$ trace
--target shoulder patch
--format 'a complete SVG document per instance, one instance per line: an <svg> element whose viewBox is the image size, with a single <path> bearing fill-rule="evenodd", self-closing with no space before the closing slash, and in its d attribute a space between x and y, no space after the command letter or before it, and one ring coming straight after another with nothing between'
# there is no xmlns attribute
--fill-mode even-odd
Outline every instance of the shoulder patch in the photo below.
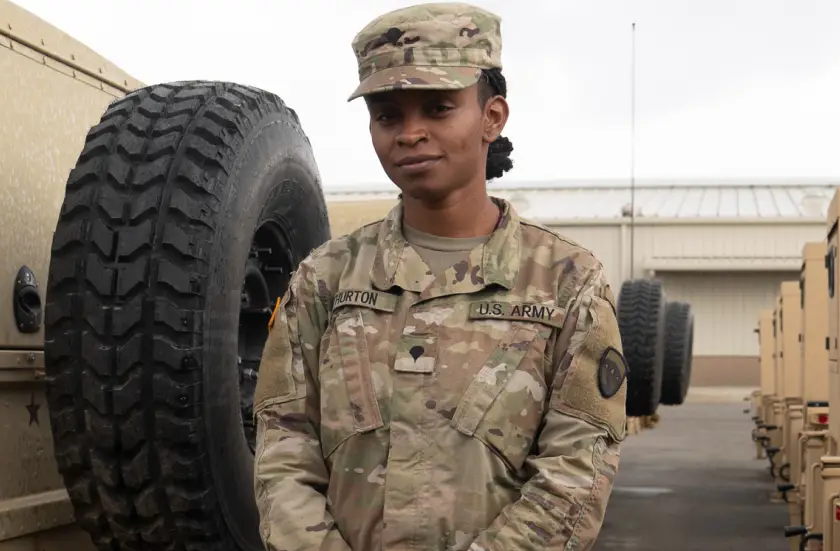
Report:
<svg viewBox="0 0 840 551"><path fill-rule="evenodd" d="M565 311L556 305L548 304L510 302L476 301L469 304L469 319L493 319L519 321L533 321L557 328L562 328L565 315Z"/></svg>
<svg viewBox="0 0 840 551"><path fill-rule="evenodd" d="M626 361L621 353L613 347L610 346L605 349L599 361L598 374L598 387L600 392L603 397L608 398L612 397L619 391L626 376L628 370Z"/></svg>
<svg viewBox="0 0 840 551"><path fill-rule="evenodd" d="M394 312L396 308L397 298L395 295L379 291L368 289L359 290L353 289L345 289L338 292L335 296L332 307L333 310L347 306L356 306L386 312Z"/></svg>

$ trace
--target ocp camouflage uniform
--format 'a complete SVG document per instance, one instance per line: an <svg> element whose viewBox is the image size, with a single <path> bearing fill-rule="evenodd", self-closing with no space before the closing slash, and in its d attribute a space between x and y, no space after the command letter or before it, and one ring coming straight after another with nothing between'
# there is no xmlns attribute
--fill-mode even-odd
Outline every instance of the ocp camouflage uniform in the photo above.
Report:
<svg viewBox="0 0 840 551"><path fill-rule="evenodd" d="M386 218L321 246L301 263L276 311L265 347L255 399L257 430L255 481L261 535L269 551L486 550L590 549L599 531L619 461L619 443L625 436L626 371L615 315L615 302L599 262L589 251L543 227L520 219L507 202L497 200L503 215L491 236L465 240L430 237L402 224L402 204L398 204ZM352 97L400 88L463 88L476 84L482 69L501 68L500 18L468 4L446 3L410 7L376 18L353 40L361 82Z"/></svg>
<svg viewBox="0 0 840 551"><path fill-rule="evenodd" d="M256 496L261 518L260 532L269 551L338 550L485 550L590 549L599 531L619 461L619 443L625 436L626 377L612 295L600 263L589 251L543 227L520 219L507 202L497 200L504 214L486 243L473 248L463 259L436 276L403 235L400 203L383 219L323 245L301 263L277 312L265 349L255 400L257 425Z"/></svg>
<svg viewBox="0 0 840 551"><path fill-rule="evenodd" d="M500 17L471 5L460 3L438 3L414 6L390 12L375 19L357 34L353 42L353 49L357 60L360 83L349 100L371 93L399 89L456 89L469 87L477 82L483 68L501 68L501 48Z"/></svg>

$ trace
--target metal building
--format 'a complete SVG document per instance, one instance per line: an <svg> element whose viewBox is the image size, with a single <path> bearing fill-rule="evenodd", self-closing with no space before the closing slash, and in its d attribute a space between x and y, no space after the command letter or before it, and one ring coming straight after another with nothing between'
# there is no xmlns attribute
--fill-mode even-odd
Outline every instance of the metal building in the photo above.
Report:
<svg viewBox="0 0 840 551"><path fill-rule="evenodd" d="M622 282L631 277L655 277L662 280L669 299L691 302L695 315L694 369L692 379L693 385L757 385L759 377L757 340L754 331L758 311L772 306L782 280L798 280L803 243L825 239L825 220L828 204L840 181L805 179L797 180L703 180L699 181L637 180L635 188L635 218L631 216L631 193L627 180L604 180L516 184L490 183L491 194L510 200L521 215L550 227L593 251L603 262L617 294ZM382 216L396 201L396 192L355 190L328 194L334 236Z"/></svg>

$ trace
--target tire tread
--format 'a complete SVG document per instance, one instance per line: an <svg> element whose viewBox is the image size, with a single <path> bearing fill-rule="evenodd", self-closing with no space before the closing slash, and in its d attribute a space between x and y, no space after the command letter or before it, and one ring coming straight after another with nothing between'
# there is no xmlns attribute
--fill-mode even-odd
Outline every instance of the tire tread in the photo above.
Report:
<svg viewBox="0 0 840 551"><path fill-rule="evenodd" d="M209 271L208 252L216 231L214 222L237 151L254 124L267 113L286 113L289 127L306 139L294 113L275 96L252 88L228 83L181 82L140 89L111 104L87 136L76 167L71 171L52 246L45 324L45 349L48 398L56 459L79 521L100 551L207 551L235 549L221 516L211 478L211 466L202 446L206 438L202 417L202 331L204 282Z"/></svg>
<svg viewBox="0 0 840 551"><path fill-rule="evenodd" d="M662 405L681 405L686 397L690 381L693 323L693 315L689 304L682 302L669 302L666 308L665 325L665 350L661 401Z"/></svg>
<svg viewBox="0 0 840 551"><path fill-rule="evenodd" d="M663 343L663 311L665 299L660 281L641 279L624 281L619 295L618 308L618 322L624 354L629 366L627 401L626 409L627 415L636 417L652 415L656 412L661 392Z"/></svg>

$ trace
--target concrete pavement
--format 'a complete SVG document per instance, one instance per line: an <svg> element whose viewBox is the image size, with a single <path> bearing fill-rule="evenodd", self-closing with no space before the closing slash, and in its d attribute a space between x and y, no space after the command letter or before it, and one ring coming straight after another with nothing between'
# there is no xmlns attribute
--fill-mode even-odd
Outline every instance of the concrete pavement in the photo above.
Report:
<svg viewBox="0 0 840 551"><path fill-rule="evenodd" d="M788 551L788 543L783 536L783 526L789 523L786 504L770 504L769 499L773 483L767 468L767 460L757 460L750 436L752 420L742 412L749 404L742 400L752 389L702 389L694 389L683 406L659 408L661 419L657 427L628 438L623 445L621 466L602 532L593 551L714 551L756 549L764 551Z"/></svg>

